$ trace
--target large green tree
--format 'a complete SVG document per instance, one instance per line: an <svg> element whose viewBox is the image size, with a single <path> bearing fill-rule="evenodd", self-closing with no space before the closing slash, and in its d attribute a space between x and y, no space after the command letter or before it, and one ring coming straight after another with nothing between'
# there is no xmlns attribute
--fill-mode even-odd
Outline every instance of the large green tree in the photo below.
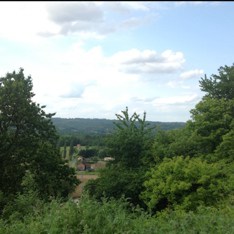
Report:
<svg viewBox="0 0 234 234"><path fill-rule="evenodd" d="M39 193L44 197L55 196L60 195L65 196L72 191L77 182L73 169L69 168L61 158L58 149L56 145L58 138L56 131L51 119L54 114L47 114L44 110L45 106L41 106L33 101L34 94L32 91L33 86L31 76L25 77L22 69L17 72L7 73L5 77L0 77L0 166L0 189L3 194L7 195L11 195L21 191L22 187L22 180L26 173L32 173Z"/></svg>
<svg viewBox="0 0 234 234"><path fill-rule="evenodd" d="M225 144L225 148L226 147L232 134L234 113L234 64L231 66L221 66L218 70L218 75L214 74L209 78L205 77L200 80L200 84L201 90L206 93L202 100L197 104L195 108L190 111L192 119L187 124L192 130L200 149L200 154L205 155L207 159L216 160L220 158L214 157L218 155L221 159L225 158L224 154L226 152L221 153L219 149L221 144L223 150ZM226 156L229 160L234 157L234 156L227 153ZM218 150L220 154L214 154ZM223 143L224 140L227 143Z"/></svg>
<svg viewBox="0 0 234 234"><path fill-rule="evenodd" d="M193 138L199 146L198 151L199 154L208 155L214 153L218 146L222 143L224 135L228 134L231 130L231 124L233 120L234 114L234 99L227 99L229 100L223 98L219 99L207 97L204 97L203 100L198 103L195 108L191 110L192 120L186 124L192 129L193 133Z"/></svg>
<svg viewBox="0 0 234 234"><path fill-rule="evenodd" d="M172 157L180 155L188 155L192 157L202 156L210 161L214 161L227 158L230 162L234 158L232 145L234 109L234 100L233 96L234 90L234 65L230 66L226 66L218 68L219 74L217 75L213 75L208 79L206 75L200 82L201 90L206 93L200 102L190 111L191 115L191 120L187 121L184 129L173 130L168 132L158 132L154 144L155 160L157 161L161 160L165 157Z"/></svg>
<svg viewBox="0 0 234 234"><path fill-rule="evenodd" d="M151 170L145 183L145 191L142 196L148 206L152 209L159 210L168 207L174 207L179 206L185 209L195 209L199 205L213 205L222 198L226 199L233 188L233 170L234 166L233 162L234 156L233 139L234 133L233 129L234 125L233 118L234 120L234 65L229 67L225 66L218 69L219 75L213 75L208 79L206 75L200 82L201 90L206 93L200 102L190 111L191 115L191 120L187 121L184 129L174 130L167 132L158 132L153 147L154 157L156 164Z"/></svg>

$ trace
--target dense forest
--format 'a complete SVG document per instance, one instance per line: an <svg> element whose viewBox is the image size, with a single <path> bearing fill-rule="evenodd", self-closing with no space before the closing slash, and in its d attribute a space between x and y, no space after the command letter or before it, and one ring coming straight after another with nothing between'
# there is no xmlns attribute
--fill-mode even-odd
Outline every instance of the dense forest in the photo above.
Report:
<svg viewBox="0 0 234 234"><path fill-rule="evenodd" d="M190 112L192 117L182 126L169 130L152 128L152 124L146 120L148 114L130 113L128 107L116 116L117 120L112 123L114 127L107 127L103 129L112 129L100 146L105 147L114 160L109 162L106 167L99 172L99 177L95 180L89 180L84 189L84 193L77 204L71 198L71 193L79 183L75 171L61 155L59 151L58 143L62 138L56 129L52 114L46 114L43 107L32 101L32 82L31 77L25 77L22 69L18 72L8 73L0 79L0 233L131 233L234 233L234 91L234 64L230 66L224 65L218 69L218 74L213 74L209 78L205 75L199 82L201 90L205 93L202 99ZM75 129L63 126L61 130L70 129Z"/></svg>

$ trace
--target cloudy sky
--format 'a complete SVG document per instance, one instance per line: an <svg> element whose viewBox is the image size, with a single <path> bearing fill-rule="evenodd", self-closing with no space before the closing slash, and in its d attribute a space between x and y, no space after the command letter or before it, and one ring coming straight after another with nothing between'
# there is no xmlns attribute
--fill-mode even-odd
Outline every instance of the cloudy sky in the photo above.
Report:
<svg viewBox="0 0 234 234"><path fill-rule="evenodd" d="M97 118L116 119L115 115L128 106L130 114L136 112L142 115L145 110L149 121L186 121L190 119L190 111L201 99L204 94L200 90L198 82L206 73L208 77L212 74L217 74L218 67L226 65L231 66L234 61L234 2L116 2L65 2L0 2L0 76L5 76L6 72L18 71L20 67L24 68L26 76L31 75L33 82L33 90L36 95L35 101L46 106L46 112L56 112L56 117L75 118Z"/></svg>

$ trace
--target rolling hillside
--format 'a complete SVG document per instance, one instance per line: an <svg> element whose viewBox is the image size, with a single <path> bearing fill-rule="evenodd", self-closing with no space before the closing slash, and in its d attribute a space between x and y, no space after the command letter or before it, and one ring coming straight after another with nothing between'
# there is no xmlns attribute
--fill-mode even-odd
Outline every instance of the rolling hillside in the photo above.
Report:
<svg viewBox="0 0 234 234"><path fill-rule="evenodd" d="M60 134L74 134L78 133L95 134L108 134L113 132L115 125L114 126L113 122L117 122L117 120L101 119L99 119L77 118L52 118L52 120L56 128ZM183 122L156 122L148 121L152 127L155 126L159 127L163 130L167 130L179 128L183 127L186 124Z"/></svg>

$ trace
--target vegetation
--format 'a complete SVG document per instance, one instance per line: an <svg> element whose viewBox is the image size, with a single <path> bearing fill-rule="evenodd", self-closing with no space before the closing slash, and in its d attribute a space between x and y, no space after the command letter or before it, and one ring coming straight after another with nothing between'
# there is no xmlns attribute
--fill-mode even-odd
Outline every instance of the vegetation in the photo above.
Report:
<svg viewBox="0 0 234 234"><path fill-rule="evenodd" d="M85 188L89 193L91 195L99 199L103 196L103 192L108 197L119 198L124 195L135 205L142 203L139 197L140 192L142 189L145 173L148 168L146 162L148 162L150 157L151 133L151 129L145 120L146 116L145 112L142 119L135 113L129 117L128 108L122 112L122 115L116 115L119 121L116 125L116 130L109 139L108 144L110 154L115 159L108 164L106 169L101 172L101 176L97 180L88 182Z"/></svg>
<svg viewBox="0 0 234 234"><path fill-rule="evenodd" d="M64 234L71 233L90 233L102 234L117 233L115 234L130 233L143 234L147 233L151 234L160 233L180 233L184 234L201 233L212 233L216 234L220 233L231 234L234 232L234 211L233 206L225 206L218 208L202 207L196 212L185 212L180 210L172 211L165 211L161 212L156 216L151 216L138 208L129 208L128 201L125 199L116 200L112 199L111 200L103 199L99 202L85 195L84 195L77 205L71 201L63 202L62 205L60 200L54 200L49 203L36 203L33 205L34 209L28 209L28 212L25 212L25 208L30 208L31 202L35 197L29 194L24 197L20 197L16 199L14 210L8 220L0 220L0 233L9 234L16 234L21 233L25 234L40 233Z"/></svg>
<svg viewBox="0 0 234 234"><path fill-rule="evenodd" d="M90 180L85 187L85 192L78 203L62 200L59 196L67 197L70 192L77 182L74 171L68 167L59 151L60 146L64 149L62 153L69 157L75 153L73 146L81 142L80 135L63 135L58 139L55 128L51 119L52 115L44 112L42 107L32 101L32 85L30 76L25 79L22 68L18 74L14 72L0 79L0 157L2 164L0 164L0 204L1 208L0 233L181 233L234 233L234 143L234 101L233 97L234 81L234 63L231 67L225 66L218 70L219 74L202 78L200 82L201 89L205 94L201 101L191 111L191 120L187 121L183 128L179 128L166 131L162 130L155 131L150 123L146 121L146 113L142 118L136 113L130 115L127 107L120 115L116 115L117 119L114 123L114 131L98 140L96 136L86 139L94 145L81 148L80 153L87 157L92 157L99 154L112 156L114 160L107 163L107 167L101 170L99 176L96 180Z"/></svg>
<svg viewBox="0 0 234 234"><path fill-rule="evenodd" d="M191 112L191 118L182 129L178 129L167 131L158 131L154 140L153 140L146 123L145 116L141 120L135 112L130 118L127 110L122 111L123 115L117 115L119 122L116 130L112 135L109 146L111 154L115 159L106 170L103 171L99 179L95 181L90 181L85 187L89 194L99 199L103 196L102 192L105 192L105 196L118 198L124 194L134 204L139 204L143 209L146 205L151 212L156 213L165 209L179 209L187 211L197 210L201 206L214 206L233 195L234 188L232 183L234 166L233 161L233 131L234 101L230 90L232 90L234 77L233 68L225 66L219 69L219 75L212 75L210 79L206 77L200 81L201 89L207 93ZM226 95L227 90L230 95Z"/></svg>
<svg viewBox="0 0 234 234"><path fill-rule="evenodd" d="M69 168L61 158L58 150L56 144L58 137L54 126L51 120L52 114L46 114L42 106L32 101L34 95L32 92L32 82L31 77L25 77L22 68L19 72L7 73L5 77L0 78L0 162L0 192L2 195L0 202L0 213L5 204L19 192L22 192L23 187L22 183L25 176L29 175L34 178L35 185L41 197L46 199L52 196L61 196L66 197L74 188L78 182L75 176L73 169Z"/></svg>
<svg viewBox="0 0 234 234"><path fill-rule="evenodd" d="M191 120L188 121L183 129L174 130L167 132L159 132L156 137L153 147L155 166L146 174L150 177L144 183L146 190L142 192L142 197L147 203L149 208L154 211L169 207L174 208L179 206L181 209L190 210L194 210L201 206L214 206L218 204L223 200L233 195L233 172L234 166L233 161L234 157L233 150L233 132L234 100L231 92L234 86L234 65L231 67L221 67L219 70L219 75L212 75L210 79L205 76L200 83L201 89L207 93L191 112Z"/></svg>
<svg viewBox="0 0 234 234"><path fill-rule="evenodd" d="M147 179L144 184L146 190L142 193L142 197L145 201L148 207L156 211L168 208L177 208L189 211L195 210L200 206L210 206L215 205L222 201L234 188L230 186L232 182L229 174L224 170L225 166L219 163L215 163L211 164L198 158L194 158L178 156L179 157L165 158L158 166L153 168L150 172L147 173Z"/></svg>
<svg viewBox="0 0 234 234"><path fill-rule="evenodd" d="M109 135L113 133L114 131L114 127L113 122L118 122L118 120L99 119L73 118L61 118L53 117L52 120L57 130L62 136L69 135L77 136L81 138L84 136L94 137L98 135L98 136L103 135ZM163 130L169 130L184 127L185 123L183 122L159 122L147 121L150 125L152 127L157 127Z"/></svg>

